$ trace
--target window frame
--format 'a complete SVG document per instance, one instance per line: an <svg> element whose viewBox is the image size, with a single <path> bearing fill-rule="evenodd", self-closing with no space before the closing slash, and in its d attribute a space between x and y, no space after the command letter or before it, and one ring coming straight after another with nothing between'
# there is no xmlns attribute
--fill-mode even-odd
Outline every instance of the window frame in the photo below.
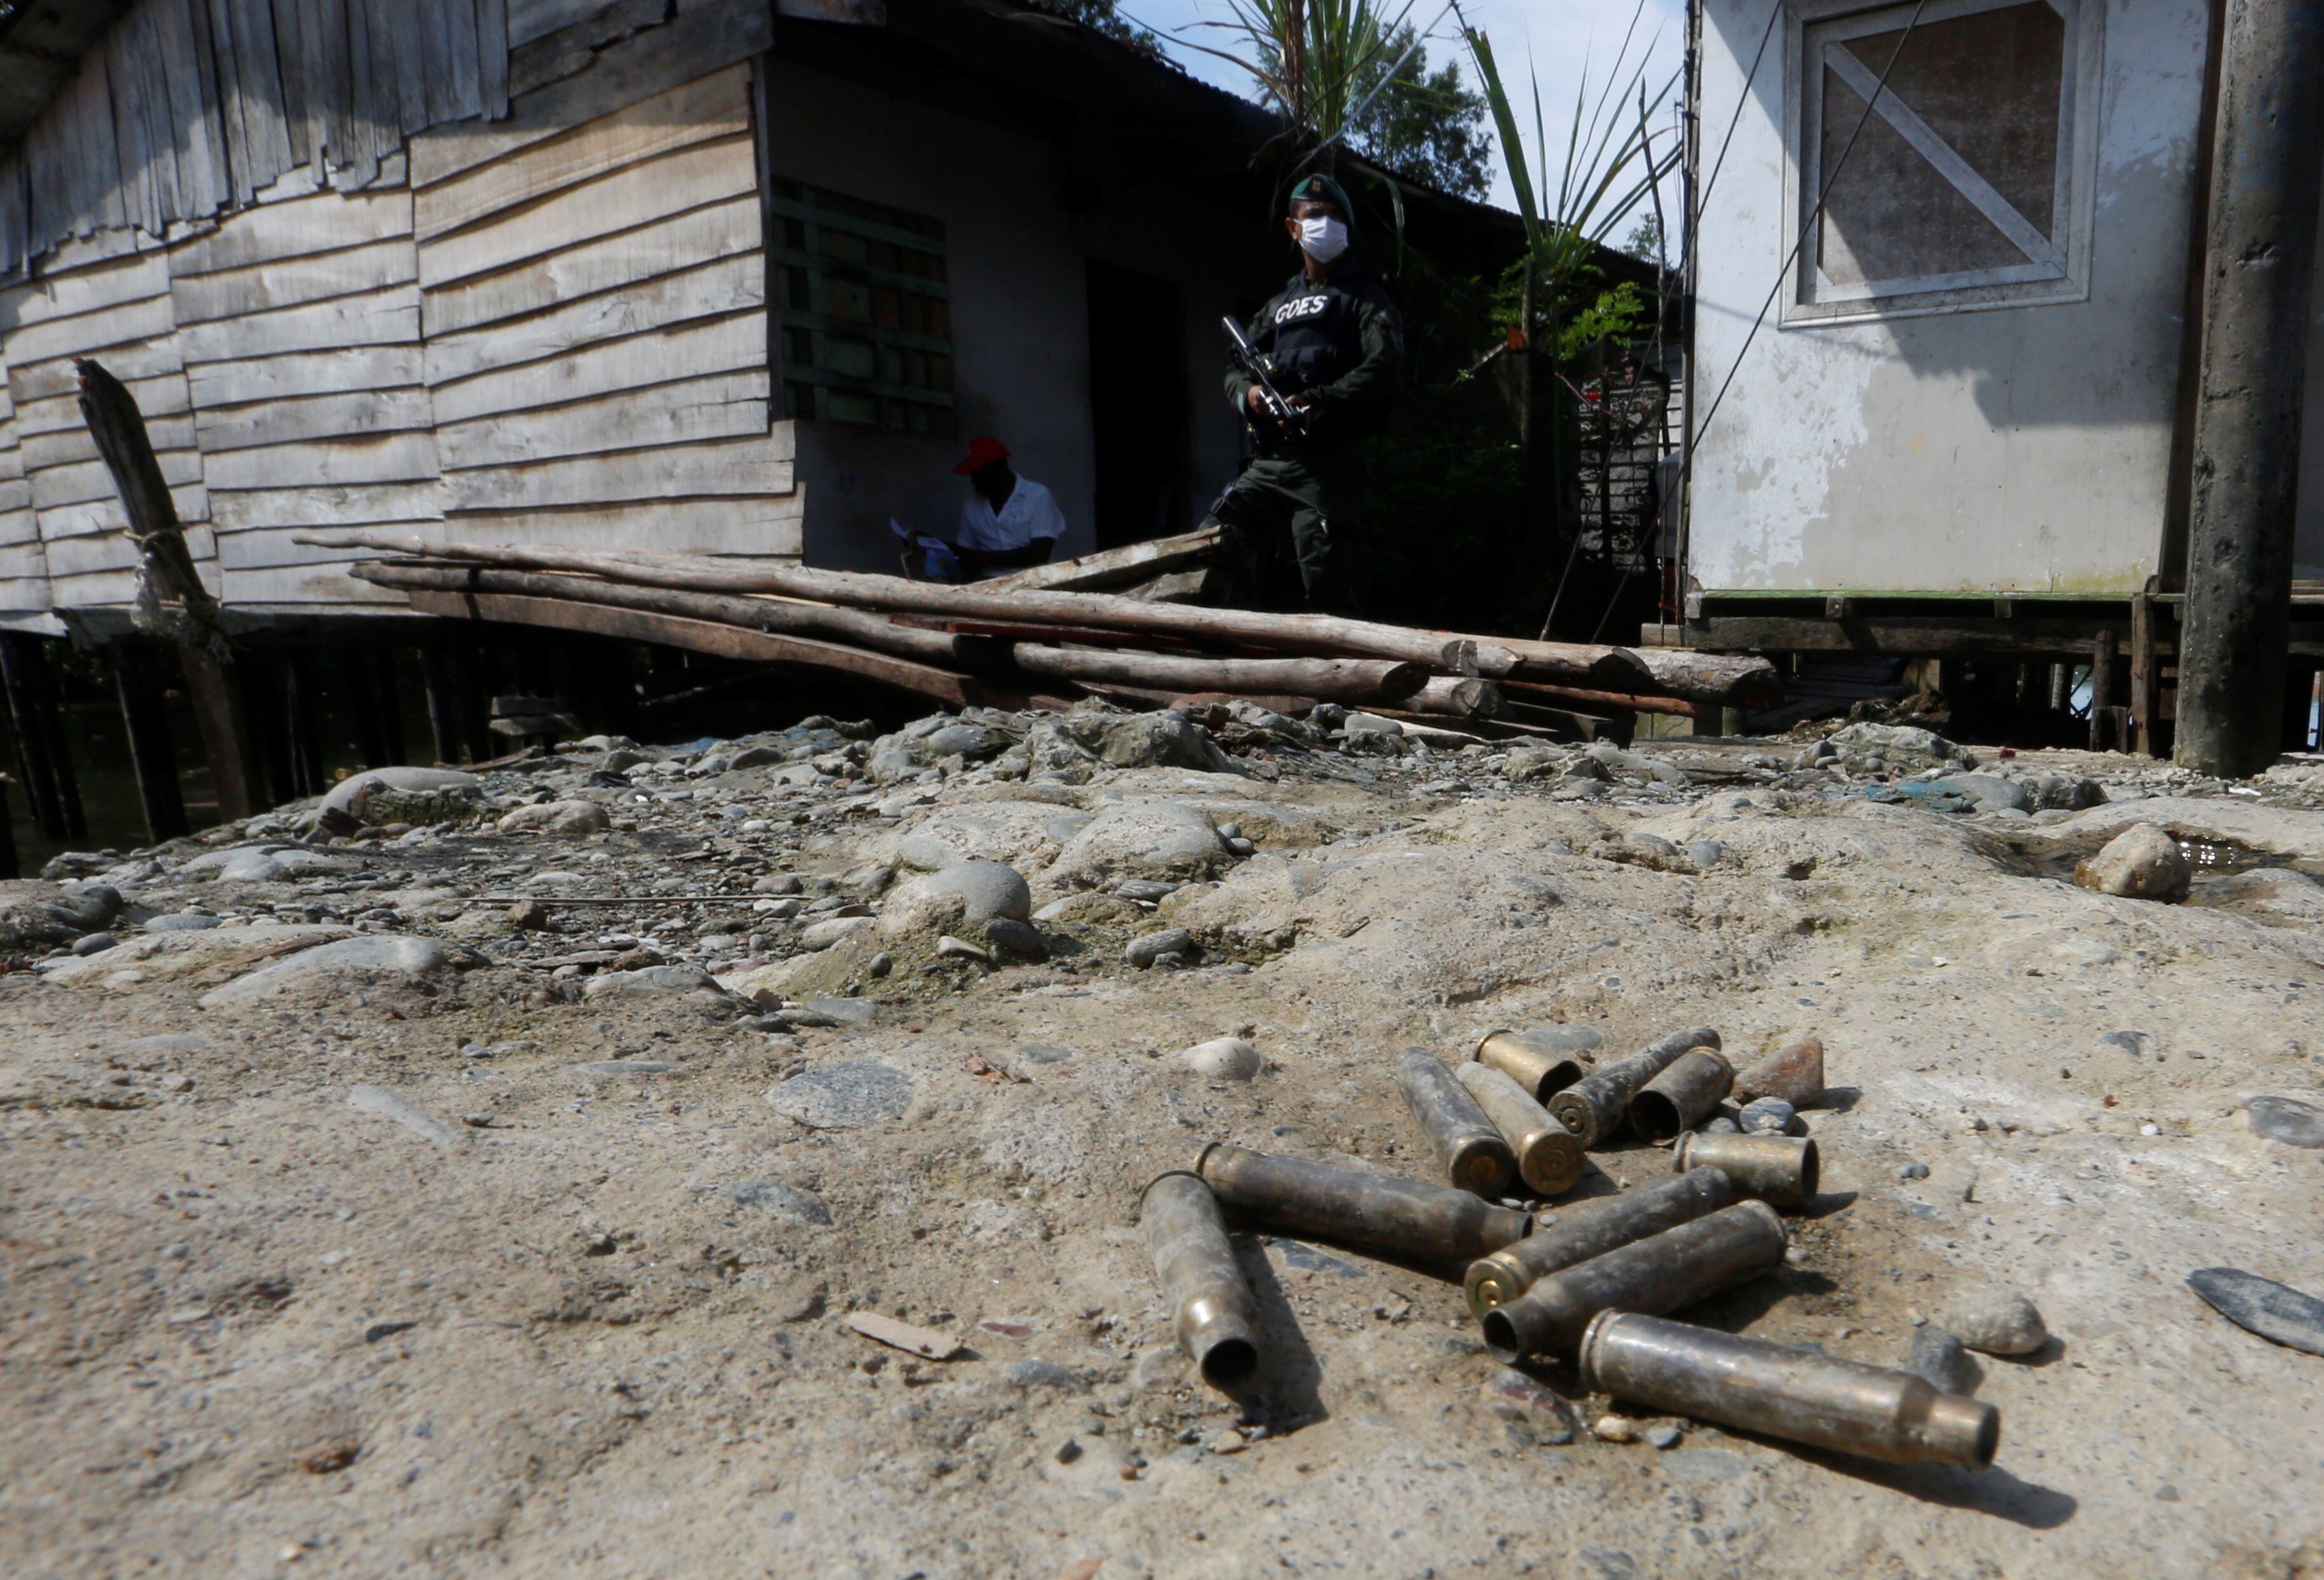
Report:
<svg viewBox="0 0 2324 1580"><path fill-rule="evenodd" d="M795 177L775 174L762 194L771 365L778 371L771 405L781 419L908 439L951 441L958 428L955 328L951 323L951 246L944 220ZM883 285L945 304L946 335L934 337L839 317L786 301L788 273L817 274L873 291ZM788 223L826 227L860 239L928 254L937 260L941 279L793 247L785 232ZM791 335L825 336L862 345L875 360L871 376L843 372L821 361L791 356ZM947 371L945 387L896 383L880 375L879 364L889 352L943 358ZM923 427L835 416L822 409L834 393L870 400L879 412L890 407L926 414ZM872 209L887 217L877 217L817 203L818 197ZM799 410L792 410L794 385L811 397Z"/></svg>
<svg viewBox="0 0 2324 1580"><path fill-rule="evenodd" d="M1785 7L1786 50L1783 245L1799 250L1782 295L1781 325L1821 325L2088 300L2099 129L2102 115L2105 0L2043 0L2064 22L2055 215L2051 260L1841 285L1822 279L1812 237L1801 237L1823 178L1820 164L1825 47L1844 39L1895 31L1914 15L1912 0L1779 0ZM2030 0L1930 0L1921 14L1921 25L2004 9ZM1891 102L1885 92L1872 112L1929 158L1921 137L1943 144L1923 127L1910 131L1885 115ZM1858 92L1867 94L1880 74L1866 68ZM1949 180L1941 160L1931 159L1934 179ZM1985 212L1985 205L1954 181L1955 189Z"/></svg>

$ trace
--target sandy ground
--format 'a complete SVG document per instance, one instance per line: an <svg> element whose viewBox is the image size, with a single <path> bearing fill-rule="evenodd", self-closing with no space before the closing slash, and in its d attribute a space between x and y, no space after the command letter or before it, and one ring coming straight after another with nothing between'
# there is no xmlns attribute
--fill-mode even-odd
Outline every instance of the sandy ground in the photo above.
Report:
<svg viewBox="0 0 2324 1580"><path fill-rule="evenodd" d="M1791 766L1796 744L1668 743L1614 765L1614 781L1506 778L1499 752L1248 756L1278 775L1096 764L1028 782L964 757L877 786L834 735L790 737L822 764L727 768L735 743L611 774L587 752L486 776L487 818L321 845L251 877L188 870L203 842L74 867L125 894L117 949L0 976L0 1565L10 1575L1233 1575L1267 1574L1937 1577L2324 1575L2323 1363L2231 1326L2184 1287L2189 1270L2225 1264L2324 1291L2324 1158L2250 1133L2248 1096L2319 1096L2324 966L2324 811L2303 768L2229 792L2126 758L2035 753L2015 767L2097 777L2113 802L2030 818L1877 803L1867 780ZM1200 1385L1177 1354L1135 1223L1138 1187L1213 1139L1401 1173L1426 1168L1386 1067L1408 1044L1459 1058L1484 1030L1553 1021L1598 1027L1613 1052L1706 1021L1739 1058L1820 1036L1835 1091L1803 1120L1824 1152L1824 1196L1792 1223L1797 1264L1692 1310L1689 1318L1891 1364L1953 1299L1993 1287L2031 1294L2054 1336L2030 1358L1981 1362L2004 1437L1989 1471L1870 1465L1691 1424L1673 1448L1598 1440L1604 1400L1508 1401L1450 1279L1280 1237L1241 1242L1268 1337L1255 1391L1232 1400ZM897 860L1009 859L1042 904L1095 885L1044 922L1053 957L985 969L881 924L816 955L767 901L784 873L854 885L875 910ZM2188 904L2109 898L2064 881L2071 859L2140 818L2265 855L2257 873L2205 873ZM344 937L437 940L383 964L241 982ZM779 1083L863 1060L886 1067L865 1108L769 1100ZM862 1308L960 1335L960 1358L917 1362L844 1326ZM617 820L606 832L499 832L505 808L548 799L595 801ZM1268 1058L1249 1084L1193 1075L1177 1050L1232 1033ZM1124 942L1170 924L1196 935L1202 965L1133 970ZM1187 852L1139 818L1235 824L1257 854ZM1598 1192L1662 1177L1668 1153L1625 1142L1598 1155ZM1148 870L1194 882L1148 909L1105 891ZM854 985L859 1009L771 1018L761 1007ZM715 966L726 992L683 971L586 986L651 958L664 961ZM510 893L549 896L550 932L511 923ZM281 820L213 837L224 851L283 837ZM140 929L191 909L228 919L201 931ZM16 911L69 892L24 882Z"/></svg>

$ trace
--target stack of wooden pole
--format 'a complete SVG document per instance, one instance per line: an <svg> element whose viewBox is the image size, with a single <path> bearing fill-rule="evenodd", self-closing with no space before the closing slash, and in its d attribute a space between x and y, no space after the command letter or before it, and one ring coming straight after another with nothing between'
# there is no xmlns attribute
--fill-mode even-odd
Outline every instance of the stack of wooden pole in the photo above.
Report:
<svg viewBox="0 0 2324 1580"><path fill-rule="evenodd" d="M1764 661L1675 651L1493 638L1328 616L1203 607L1087 587L1176 573L1215 548L1200 533L967 586L679 554L466 542L372 531L301 534L305 544L381 551L394 558L357 562L355 576L403 592L422 613L589 632L849 676L945 705L1047 706L1091 694L1163 702L1199 694L1333 702L1389 712L1487 720L1499 715L1557 719L1654 712L1716 716L1720 707L1767 705L1781 696L1776 672Z"/></svg>

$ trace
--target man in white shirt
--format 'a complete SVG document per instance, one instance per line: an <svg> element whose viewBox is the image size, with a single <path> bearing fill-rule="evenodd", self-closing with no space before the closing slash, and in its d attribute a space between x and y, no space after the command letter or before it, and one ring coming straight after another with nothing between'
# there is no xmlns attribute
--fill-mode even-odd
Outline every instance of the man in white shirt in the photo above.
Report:
<svg viewBox="0 0 2324 1580"><path fill-rule="evenodd" d="M973 439L965 457L953 470L969 480L972 494L964 505L956 546L969 578L998 575L1012 568L1047 563L1067 525L1050 491L1041 484L1018 476L1010 466L1010 451L996 439L987 436Z"/></svg>

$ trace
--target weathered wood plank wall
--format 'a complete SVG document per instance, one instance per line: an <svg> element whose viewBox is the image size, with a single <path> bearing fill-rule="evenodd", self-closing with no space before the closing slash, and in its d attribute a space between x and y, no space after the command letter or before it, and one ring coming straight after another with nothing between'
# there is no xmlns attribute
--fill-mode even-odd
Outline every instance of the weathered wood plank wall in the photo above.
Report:
<svg viewBox="0 0 2324 1580"><path fill-rule="evenodd" d="M170 254L134 230L115 227L58 248L37 277L0 291L0 322L22 457L51 586L44 602L50 607L128 603L134 596L138 554L129 541L111 480L78 410L75 357L94 356L124 382L137 400L198 566L213 593L218 592L202 454L196 441L189 389L170 291Z"/></svg>
<svg viewBox="0 0 2324 1580"><path fill-rule="evenodd" d="M290 542L299 530L337 524L443 524L495 537L790 557L801 541L788 424L772 420L749 58L769 45L769 7L715 0L142 0L0 168L0 267L27 271L0 291L0 344L10 400L0 423L0 620L130 599L136 556L73 401L72 356L96 354L137 397L212 590L239 609L401 604L401 596L345 577L328 553Z"/></svg>
<svg viewBox="0 0 2324 1580"><path fill-rule="evenodd" d="M498 541L655 543L676 549L797 554L799 539L788 427L770 427L765 282L747 66L733 66L478 162L415 162L443 173L414 191L426 368L453 521Z"/></svg>
<svg viewBox="0 0 2324 1580"><path fill-rule="evenodd" d="M290 536L320 522L430 523L443 521L441 485L422 373L410 191L377 184L362 193L315 192L233 214L211 234L171 249L171 285L218 541L223 601L237 608L309 602L398 602L356 590L321 551L291 544Z"/></svg>
<svg viewBox="0 0 2324 1580"><path fill-rule="evenodd" d="M51 602L46 554L40 538L29 481L25 477L14 403L6 385L5 362L0 362L0 611L23 610L35 613L45 610Z"/></svg>

